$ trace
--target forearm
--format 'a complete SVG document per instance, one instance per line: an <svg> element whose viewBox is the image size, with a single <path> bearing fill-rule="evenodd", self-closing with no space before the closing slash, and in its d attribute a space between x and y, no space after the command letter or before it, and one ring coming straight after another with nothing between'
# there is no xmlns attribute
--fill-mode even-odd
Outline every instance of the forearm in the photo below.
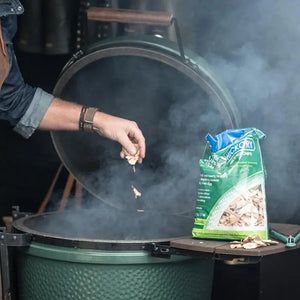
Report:
<svg viewBox="0 0 300 300"><path fill-rule="evenodd" d="M49 107L41 121L38 127L39 130L67 130L74 131L79 130L79 122L82 105L62 100L58 98L54 98L51 103ZM123 122L123 119L106 114L102 112L97 112L94 117L94 127L95 131L104 136L108 136L113 139L117 139L116 138L110 130L112 129L117 121Z"/></svg>
<svg viewBox="0 0 300 300"><path fill-rule="evenodd" d="M19 69L14 52L12 41L13 35L16 28L17 20L15 16L11 16L10 22L6 23L4 39L9 58L10 70L0 90L0 117L9 121L14 128L15 131L27 139L34 133L37 128L41 130L79 130L79 122L82 109L82 105L69 102L57 98L39 88L35 88L25 84ZM102 112L97 112L94 116L93 129L101 135L120 143L125 150L131 154L136 154L136 148L133 144L138 144L140 153L139 162L141 163L145 155L145 139L141 131L135 122L106 114ZM125 154L121 152L121 158Z"/></svg>
<svg viewBox="0 0 300 300"><path fill-rule="evenodd" d="M140 164L145 156L145 140L141 131L135 122L114 116L99 111L94 115L93 122L93 129L100 135L118 142L131 154L135 154L136 149L133 143L139 144L140 157L139 160ZM43 130L79 130L79 123L82 106L71 102L64 101L58 98L54 98L44 116L39 124L38 129ZM120 157L124 158L124 154L122 152Z"/></svg>
<svg viewBox="0 0 300 300"><path fill-rule="evenodd" d="M138 161L140 164L145 156L145 140L141 131L135 122L114 116L101 112L96 112L93 119L93 125L94 131L98 132L100 135L119 142L125 150L132 154L136 154L136 149L133 143L138 144L139 150L139 157ZM38 129L45 130L79 130L79 123L82 106L77 104L61 100L62 99L54 98L44 116L39 124ZM120 154L122 158L124 158L124 154L122 151Z"/></svg>
<svg viewBox="0 0 300 300"><path fill-rule="evenodd" d="M38 129L43 130L79 130L79 122L80 114L82 106L81 105L65 101L58 98L54 98L44 116L39 124Z"/></svg>

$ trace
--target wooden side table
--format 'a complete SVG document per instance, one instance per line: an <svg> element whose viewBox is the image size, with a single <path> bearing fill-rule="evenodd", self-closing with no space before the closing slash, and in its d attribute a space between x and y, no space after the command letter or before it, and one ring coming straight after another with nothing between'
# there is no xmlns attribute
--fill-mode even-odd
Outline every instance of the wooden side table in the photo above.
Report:
<svg viewBox="0 0 300 300"><path fill-rule="evenodd" d="M271 300L300 299L300 241L295 247L289 248L282 242L278 244L254 249L231 249L229 241L222 241L187 238L171 240L171 247L176 249L177 253L188 251L189 255L202 257L205 255L211 256L216 260L214 278L212 300L227 299L233 300L238 299L249 300ZM300 225L272 223L269 226L285 235L290 235L294 236L300 232Z"/></svg>

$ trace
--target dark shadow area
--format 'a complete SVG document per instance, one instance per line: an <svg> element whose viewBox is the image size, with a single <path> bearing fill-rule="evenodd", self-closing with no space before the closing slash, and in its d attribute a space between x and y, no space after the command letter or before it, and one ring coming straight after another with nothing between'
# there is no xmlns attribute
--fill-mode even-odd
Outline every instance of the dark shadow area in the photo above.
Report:
<svg viewBox="0 0 300 300"><path fill-rule="evenodd" d="M28 140L15 133L7 122L0 121L0 133L2 142L0 149L0 179L1 217L11 215L11 205L19 205L22 210L36 212L46 194L58 167L60 162L53 145L49 132L36 131ZM29 54L21 52L16 52L18 59L20 68L23 74L25 81L35 86L38 86L51 93L61 69L70 56L50 56L35 54ZM58 182L57 188L63 187L63 182Z"/></svg>

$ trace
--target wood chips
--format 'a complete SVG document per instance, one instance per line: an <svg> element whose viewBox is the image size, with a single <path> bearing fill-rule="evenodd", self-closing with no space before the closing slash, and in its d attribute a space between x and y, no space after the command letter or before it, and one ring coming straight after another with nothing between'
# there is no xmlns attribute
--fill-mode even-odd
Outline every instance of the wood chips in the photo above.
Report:
<svg viewBox="0 0 300 300"><path fill-rule="evenodd" d="M139 192L132 184L131 188L132 187L133 192L135 196L135 199L137 199L137 198L142 196L141 192Z"/></svg>
<svg viewBox="0 0 300 300"><path fill-rule="evenodd" d="M130 165L134 166L138 160L139 158L139 149L138 144L134 144L134 147L135 145L137 151L136 151L135 155L132 155L123 148L122 147L123 154L124 152L125 157Z"/></svg>
<svg viewBox="0 0 300 300"><path fill-rule="evenodd" d="M139 153L139 148L138 144L134 144L136 151L135 155L132 155L123 148L122 149L123 152L129 164L133 166L133 171L135 174L135 165L137 162L138 161L140 152ZM135 197L135 199L142 196L141 192L138 191L137 188L132 185L131 187Z"/></svg>
<svg viewBox="0 0 300 300"><path fill-rule="evenodd" d="M269 240L262 240L260 236L259 235L253 236L255 235L250 235L243 240L241 241L234 241L230 242L230 248L234 249L235 248L254 249L254 248L263 247L267 246L274 245L278 244L280 242Z"/></svg>
<svg viewBox="0 0 300 300"><path fill-rule="evenodd" d="M264 207L263 209L264 201L263 194L261 188L261 184L255 187L248 190L233 201L224 212L221 217L219 221L218 226L230 226L234 227L236 226L240 227L249 226L264 226Z"/></svg>

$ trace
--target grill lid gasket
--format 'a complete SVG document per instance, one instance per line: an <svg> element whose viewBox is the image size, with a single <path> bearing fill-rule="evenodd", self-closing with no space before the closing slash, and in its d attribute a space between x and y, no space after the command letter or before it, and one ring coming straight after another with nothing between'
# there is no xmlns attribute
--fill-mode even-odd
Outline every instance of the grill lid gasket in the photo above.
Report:
<svg viewBox="0 0 300 300"><path fill-rule="evenodd" d="M79 237L74 234L70 236L65 236L52 233L46 230L38 230L37 225L30 226L37 221L47 223L50 219L52 224L57 223L57 219L63 218L67 219L74 212L70 211L66 211L64 212L54 212L25 216L14 221L13 226L15 232L30 234L32 243L33 242L63 247L99 250L151 250L151 244L156 243L164 245L169 245L171 240L180 238L190 235L193 219L189 217L174 215L160 215L157 217L168 218L165 223L170 223L171 226L177 223L178 225L178 236L173 231L168 237L168 233L162 236L157 236L153 238L146 237L148 238L124 239L115 239L91 238ZM156 221L152 225L152 230L160 233L162 229ZM147 215L143 222L146 222L153 216L147 212L142 214ZM81 214L85 214L88 210L81 210ZM116 211L115 213L119 216L123 212ZM133 224L128 226L131 227L135 225ZM122 228L118 228L118 230L122 230ZM141 233L137 233L138 237ZM126 218L126 213L123 217ZM84 234L84 231L80 234Z"/></svg>

